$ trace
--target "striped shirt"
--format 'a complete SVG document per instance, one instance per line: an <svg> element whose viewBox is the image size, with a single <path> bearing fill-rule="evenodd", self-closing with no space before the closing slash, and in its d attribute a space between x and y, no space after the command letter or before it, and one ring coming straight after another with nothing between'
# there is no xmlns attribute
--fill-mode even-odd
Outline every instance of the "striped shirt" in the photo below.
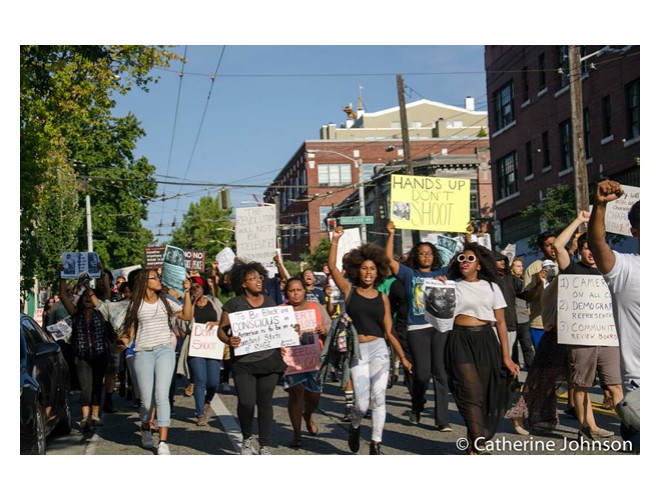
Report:
<svg viewBox="0 0 660 500"><path fill-rule="evenodd" d="M152 348L170 342L170 336L171 330L166 308L160 298L156 303L151 304L143 300L138 313L138 329L137 329L135 350L138 351ZM167 298L174 318L178 312L183 309L181 305Z"/></svg>

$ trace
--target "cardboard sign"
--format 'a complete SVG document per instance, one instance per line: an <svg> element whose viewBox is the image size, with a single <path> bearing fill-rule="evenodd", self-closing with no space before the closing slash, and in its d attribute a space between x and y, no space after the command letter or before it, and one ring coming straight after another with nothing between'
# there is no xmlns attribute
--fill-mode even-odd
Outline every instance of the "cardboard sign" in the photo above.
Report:
<svg viewBox="0 0 660 500"><path fill-rule="evenodd" d="M269 349L294 346L300 344L298 334L294 328L296 318L292 306L263 308L237 312L228 314L233 336L238 336L241 341L240 345L233 352L238 356Z"/></svg>
<svg viewBox="0 0 660 500"><path fill-rule="evenodd" d="M215 259L218 264L218 270L222 273L226 273L234 264L236 256L234 252L231 248L227 247L221 251L217 254Z"/></svg>
<svg viewBox="0 0 660 500"><path fill-rule="evenodd" d="M284 375L290 375L320 370L320 356L321 350L317 335L314 335L315 343L304 345L296 346L284 349L283 356L283 360L288 365Z"/></svg>
<svg viewBox="0 0 660 500"><path fill-rule="evenodd" d="M391 179L391 218L396 228L405 229L427 230L449 232L464 232L470 220L470 179L415 176L392 174Z"/></svg>
<svg viewBox="0 0 660 500"><path fill-rule="evenodd" d="M163 267L163 259L165 251L165 247L149 247L144 249L145 269L155 269Z"/></svg>
<svg viewBox="0 0 660 500"><path fill-rule="evenodd" d="M225 344L218 338L218 326L208 327L208 323L195 323L191 333L188 356L191 357L197 357L211 359L217 359L222 360L224 351Z"/></svg>
<svg viewBox="0 0 660 500"><path fill-rule="evenodd" d="M77 278L82 274L86 273L92 278L100 278L99 257L95 252L63 252L61 256L63 268L61 272L61 278Z"/></svg>
<svg viewBox="0 0 660 500"><path fill-rule="evenodd" d="M603 277L598 275L573 275L565 274L557 277L558 283L557 320L558 343L563 344L594 346L619 346L614 319L610 291Z"/></svg>
<svg viewBox="0 0 660 500"><path fill-rule="evenodd" d="M630 230L631 225L628 219L628 214L631 208L636 202L640 200L640 188L631 186L622 186L624 193L620 198L607 204L605 218L605 226L607 232L629 236L633 236Z"/></svg>
<svg viewBox="0 0 660 500"><path fill-rule="evenodd" d="M360 235L360 228L352 228L350 229L344 229L344 232L339 241L337 248L337 254L336 265L340 272L343 268L342 260L344 255L354 248L358 248L362 243ZM332 243L334 233L329 233L329 237Z"/></svg>
<svg viewBox="0 0 660 500"><path fill-rule="evenodd" d="M276 228L277 224L276 209L275 205L262 207L240 208L236 210L236 241L238 258L246 262L255 261L264 264L271 263L277 247L276 236Z"/></svg>
<svg viewBox="0 0 660 500"><path fill-rule="evenodd" d="M180 294L184 294L183 282L186 278L186 270L184 264L185 260L184 255L184 251L180 248L167 245L163 256L162 273L162 278L161 280L164 285L175 290Z"/></svg>

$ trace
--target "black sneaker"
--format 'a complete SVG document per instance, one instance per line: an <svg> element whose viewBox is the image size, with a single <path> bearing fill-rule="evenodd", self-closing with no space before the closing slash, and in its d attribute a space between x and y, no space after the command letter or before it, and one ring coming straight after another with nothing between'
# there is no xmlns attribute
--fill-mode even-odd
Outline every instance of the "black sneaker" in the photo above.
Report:
<svg viewBox="0 0 660 500"><path fill-rule="evenodd" d="M349 448L353 453L357 453L359 451L360 443L360 427L354 429L351 424L349 429L349 433L348 442Z"/></svg>
<svg viewBox="0 0 660 500"><path fill-rule="evenodd" d="M370 444L370 450L369 454L372 455L383 455L382 451L381 450L380 443L376 443L372 442Z"/></svg>

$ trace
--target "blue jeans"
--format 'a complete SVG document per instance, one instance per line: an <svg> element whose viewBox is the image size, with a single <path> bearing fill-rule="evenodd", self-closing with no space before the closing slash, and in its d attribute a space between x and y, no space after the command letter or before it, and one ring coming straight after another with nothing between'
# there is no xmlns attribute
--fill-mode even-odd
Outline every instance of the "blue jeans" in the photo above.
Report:
<svg viewBox="0 0 660 500"><path fill-rule="evenodd" d="M175 366L175 350L169 342L148 351L136 351L134 368L141 397L140 419L143 424L148 424L155 401L158 427L169 427L171 410L169 400L169 391Z"/></svg>
<svg viewBox="0 0 660 500"><path fill-rule="evenodd" d="M194 397L196 412L198 416L204 416L204 404L211 401L216 392L219 381L221 365L221 360L197 357L189 357L188 362L194 378L194 389L193 393Z"/></svg>

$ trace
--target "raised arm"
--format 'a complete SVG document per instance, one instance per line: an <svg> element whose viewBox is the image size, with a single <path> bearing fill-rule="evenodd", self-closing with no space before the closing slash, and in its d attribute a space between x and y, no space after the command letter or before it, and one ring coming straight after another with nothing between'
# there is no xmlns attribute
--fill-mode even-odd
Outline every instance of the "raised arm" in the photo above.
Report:
<svg viewBox="0 0 660 500"><path fill-rule="evenodd" d="M328 265L335 283L344 296L347 297L352 287L350 283L343 275L341 271L337 268L336 263L338 251L338 243L344 232L342 226L337 226L333 232L333 238L330 247L328 261Z"/></svg>
<svg viewBox="0 0 660 500"><path fill-rule="evenodd" d="M588 222L590 214L586 211L580 211L577 216L556 238L553 245L554 247L559 269L563 271L569 266L571 261L569 253L566 248L566 246L571 239L573 235L580 225Z"/></svg>
<svg viewBox="0 0 660 500"><path fill-rule="evenodd" d="M190 321L193 317L192 301L190 295L190 282L187 278L183 280L184 292L184 302L183 309L178 312L177 315L178 319L186 321Z"/></svg>
<svg viewBox="0 0 660 500"><path fill-rule="evenodd" d="M606 274L610 272L614 266L616 259L615 255L605 239L605 216L607 204L608 203L617 199L623 194L623 190L618 182L608 180L598 183L596 188L594 204L588 226L588 234L587 239L589 247L597 266L601 273Z"/></svg>
<svg viewBox="0 0 660 500"><path fill-rule="evenodd" d="M394 275L398 274L399 270L399 262L395 261L394 256L394 240L395 228L394 224L391 220L387 223L386 228L388 232L388 237L385 248L386 254L389 260L392 273Z"/></svg>
<svg viewBox="0 0 660 500"><path fill-rule="evenodd" d="M278 270L279 275L286 280L290 279L290 275L288 271L281 261L281 260L278 253L276 253L273 258L274 261Z"/></svg>
<svg viewBox="0 0 660 500"><path fill-rule="evenodd" d="M60 299L67 312L72 315L76 312L76 308L69 297L67 290L66 280L64 278L60 278L60 284L59 291ZM60 265L60 272L64 267Z"/></svg>

